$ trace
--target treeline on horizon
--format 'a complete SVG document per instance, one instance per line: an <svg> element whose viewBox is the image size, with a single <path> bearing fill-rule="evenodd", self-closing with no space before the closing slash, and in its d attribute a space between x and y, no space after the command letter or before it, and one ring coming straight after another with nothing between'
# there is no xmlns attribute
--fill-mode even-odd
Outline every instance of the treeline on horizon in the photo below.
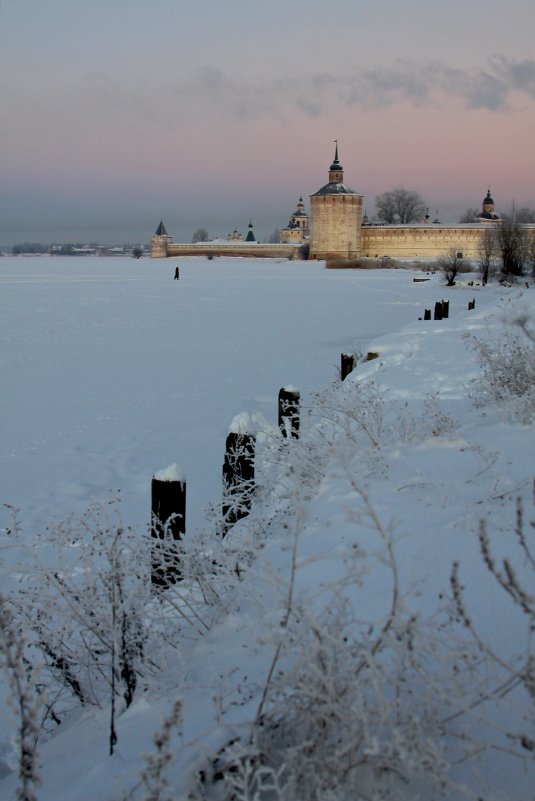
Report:
<svg viewBox="0 0 535 801"><path fill-rule="evenodd" d="M90 250L106 250L113 246L106 246L93 242L88 244L84 243L54 243L50 245L46 245L38 242L24 242L12 246L11 251L11 255L35 254L68 255L83 255ZM135 256L142 255L145 246L139 245L126 244L121 246L125 252Z"/></svg>

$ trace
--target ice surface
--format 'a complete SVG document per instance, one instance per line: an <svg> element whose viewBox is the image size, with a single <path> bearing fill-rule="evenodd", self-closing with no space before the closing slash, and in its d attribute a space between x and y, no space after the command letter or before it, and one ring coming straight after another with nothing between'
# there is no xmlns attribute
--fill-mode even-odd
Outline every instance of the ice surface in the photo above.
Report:
<svg viewBox="0 0 535 801"><path fill-rule="evenodd" d="M535 429L501 417L494 407L475 408L469 395L479 367L463 336L500 337L503 321L534 314L534 290L496 286L443 288L439 274L415 285L412 270L326 271L322 263L235 259L181 259L181 282L174 282L170 262L146 259L0 258L0 327L1 410L0 501L16 507L27 544L53 519L61 519L119 491L126 521L145 528L150 518L150 477L188 476L188 539L207 527L206 506L219 503L226 431L262 420L276 432L279 387L300 387L303 449L322 415L313 398L315 391L329 389L331 402L352 404L362 387L376 387L377 403L385 402L384 436L375 464L329 462L313 497L296 497L302 519L296 589L314 608L338 579L347 550L356 542L373 553L373 544L355 522L359 507L351 480L361 479L382 521L396 523L399 580L420 618L432 617L441 596L448 593L451 563L458 559L468 605L481 632L507 657L520 647L518 621L481 563L477 538L480 517L487 516L504 554L509 550L517 495L531 516ZM63 724L50 742L39 742L40 775L39 801L111 801L135 782L141 761L172 702L179 694L184 700L182 742L169 776L177 799L187 797L189 774L201 754L218 747L251 716L251 706L239 693L265 679L273 656L273 632L280 629L281 605L272 585L285 587L291 557L285 531L276 531L243 581L243 597L230 604L208 635L184 639L161 681L161 692L146 697L141 691L130 709L118 716L119 749L111 759L107 753L108 709L91 709ZM354 591L359 616L372 622L380 619L389 598L389 572L382 565ZM525 798L532 792L533 772L504 770L497 761L482 765L500 797ZM10 539L11 514L3 509L1 591L12 590L19 576L10 570L19 556ZM381 356L358 366L342 385L336 377L341 352L362 353L371 350ZM6 708L0 722L0 758L9 752L15 722ZM423 322L423 309L444 298L450 301L450 319ZM278 500L273 495L255 517L258 530L268 528ZM0 779L0 798L15 799L15 776ZM268 488L271 466L258 457L259 480ZM399 415L406 422L403 436L389 427ZM248 533L246 519L228 540ZM332 431L325 429L324 445L328 448ZM475 293L476 310L466 310Z"/></svg>

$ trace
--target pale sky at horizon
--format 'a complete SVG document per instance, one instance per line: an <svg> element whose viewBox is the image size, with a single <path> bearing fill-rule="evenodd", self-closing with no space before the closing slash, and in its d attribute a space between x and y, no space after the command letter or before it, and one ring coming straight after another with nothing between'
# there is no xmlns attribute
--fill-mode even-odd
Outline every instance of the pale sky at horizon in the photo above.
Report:
<svg viewBox="0 0 535 801"><path fill-rule="evenodd" d="M373 213L375 195L399 185L418 190L443 222L454 222L468 206L479 207L489 184L499 209L506 210L511 204L535 206L535 4L530 0L434 3L422 0L379 0L366 5L350 0L292 0L247 0L0 0L0 246L23 241L148 242L161 217L176 240L189 240L196 227L205 226L212 236L223 236L235 227L245 232L250 217L260 239L287 223L301 193L305 199L325 183L336 137L347 183L364 196L364 206Z"/></svg>

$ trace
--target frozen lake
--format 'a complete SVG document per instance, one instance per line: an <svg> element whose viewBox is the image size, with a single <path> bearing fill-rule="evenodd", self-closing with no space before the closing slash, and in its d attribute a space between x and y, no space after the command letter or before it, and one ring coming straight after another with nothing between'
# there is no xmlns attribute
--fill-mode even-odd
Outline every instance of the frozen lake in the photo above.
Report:
<svg viewBox="0 0 535 801"><path fill-rule="evenodd" d="M444 294L437 275L429 283L413 284L411 271L327 271L323 263L233 259L181 259L181 281L173 281L175 260L36 257L5 257L0 260L1 347L1 500L19 507L26 530L82 507L111 490L121 490L126 520L139 523L149 518L151 475L176 461L188 477L188 531L202 523L207 502L218 499L225 437L234 414L245 411L276 421L278 390L289 383L300 389L304 408L310 391L334 381L342 350L364 351L371 340L417 319L426 304Z"/></svg>
<svg viewBox="0 0 535 801"><path fill-rule="evenodd" d="M288 383L301 389L303 404L301 442L263 450L259 471L265 481L252 510L218 552L231 571L204 569L214 596L200 587L193 620L172 613L181 590L165 613L166 638L161 637L162 609L142 582L134 585L149 621L147 653L156 657L131 707L117 716L119 750L109 758L107 691L101 687L104 706L82 708L38 744L43 801L126 798L119 788L130 786L172 701L181 696L181 728L169 770L175 798L187 798L204 760L257 715L280 642L287 640L279 672L284 706L296 687L293 658L316 671L316 622L342 650L326 651L357 688L349 709L341 693L341 742L358 742L363 754L390 753L391 742L421 743L423 777L434 781L428 753L444 754L453 784L443 797L458 800L458 786L467 784L471 797L525 799L533 785L533 763L518 736L529 729L529 695L517 678L528 673L532 635L524 611L491 575L479 550L478 532L484 517L497 561L506 555L522 587L531 587L530 563L515 531L515 498L522 498L527 521L532 519L533 424L520 424L505 401L475 408L472 395L481 369L467 335L504 345L504 320L533 315L533 289L469 286L470 275L446 290L439 274L414 284L412 270L327 271L322 263L204 259L181 260L181 281L173 281L175 260L0 258L1 370L0 500L18 507L28 550L4 529L2 540L2 592L22 601L21 631L31 638L48 618L53 642L65 641L85 682L87 646L75 644L81 617L65 611L63 583L58 594L37 584L37 606L24 602L32 582L18 580L37 564L78 560L70 576L90 585L99 575L99 556L85 563L83 545L93 543L89 530L77 527L56 553L48 539L34 537L55 517L61 520L120 489L125 522L149 528L151 476L176 461L185 471L188 483L186 536L190 554L206 562L205 541L196 542L210 503L219 505L225 439L232 417L243 411L276 425L278 390ZM342 385L332 386L310 417L311 393L336 381L341 351L380 352ZM457 624L450 597L452 563L458 563L463 598L479 641ZM14 720L0 701L0 773L14 767ZM232 585L236 542L260 532L253 562ZM425 323L417 320L440 299L450 300L450 318ZM113 629L114 613L105 594L99 613L105 630ZM89 684L98 685L110 654L98 644L98 669ZM0 797L14 797L16 771L0 781ZM291 602L299 612L285 635L281 622ZM367 647L373 669L369 684L360 673ZM395 736L389 733L388 699L395 696ZM346 626L352 637L355 662L346 662ZM434 795L406 784L407 797ZM51 698L58 697L50 666ZM187 610L193 582L185 582ZM399 663L407 673L380 667ZM143 560L143 535L135 551ZM1 674L0 699L8 694ZM353 721L366 733L355 737Z"/></svg>

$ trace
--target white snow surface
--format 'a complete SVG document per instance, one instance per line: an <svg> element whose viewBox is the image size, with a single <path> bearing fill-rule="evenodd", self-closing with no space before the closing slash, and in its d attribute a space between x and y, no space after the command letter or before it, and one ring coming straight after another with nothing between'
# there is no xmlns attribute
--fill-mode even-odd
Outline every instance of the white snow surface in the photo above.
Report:
<svg viewBox="0 0 535 801"><path fill-rule="evenodd" d="M1 502L17 508L23 537L30 541L48 525L120 491L122 515L129 525L149 528L151 478L167 463L166 476L179 463L188 476L187 539L211 533L206 508L219 503L225 437L231 421L255 420L268 440L276 431L278 389L293 386L301 392L301 439L287 448L302 447L324 422L315 394L327 390L331 406L350 403L359 385L373 389L385 404L385 430L398 432L381 440L376 459L363 463L337 432L323 436L331 451L312 490L291 484L300 531L296 591L315 610L337 582L352 542L373 553L371 534L357 528L355 509L359 502L353 481L363 487L379 518L396 530L395 548L400 583L411 598L417 615L430 618L448 589L452 561L458 560L468 606L480 631L499 653L513 654L524 648L520 619L481 561L477 537L479 521L485 515L505 554L513 538L515 499L520 496L532 521L535 427L520 424L492 405L476 409L470 393L481 368L464 335L501 337L505 319L535 315L534 289L468 286L474 275L465 276L458 286L446 289L437 273L424 283L413 283L413 270L326 270L323 263L238 259L181 259L181 281L173 282L174 262L112 258L6 257L0 259ZM187 799L196 767L251 720L258 705L258 690L269 670L275 646L273 635L284 610L276 587L287 585L290 561L287 528L270 526L269 519L284 500L279 477L270 484L272 464L257 457L263 492L259 506L226 537L228 547L267 529L269 538L245 574L240 598L231 600L206 635L188 634L155 690L139 694L117 721L118 748L108 756L108 708L81 710L59 726L55 735L39 743L39 801L114 801L136 783L142 754L152 751L152 738L176 697L183 700L181 735L167 776L176 799ZM532 799L535 776L533 765L516 770L484 755L473 775L459 777L486 798ZM388 571L379 561L368 579L353 591L361 615L372 624L383 616L390 601ZM0 799L15 801L17 783L12 744L15 720L5 703L0 724ZM18 550L9 546L10 513L3 509L1 592L8 593L16 586ZM361 361L342 385L336 377L341 353L366 354L369 350L380 354L371 362ZM449 320L423 322L423 312L441 298L450 301ZM387 426L398 416L404 418L405 434Z"/></svg>
<svg viewBox="0 0 535 801"><path fill-rule="evenodd" d="M186 479L186 475L184 469L178 466L176 462L160 470L153 475L156 480L167 482L179 482L184 483Z"/></svg>
<svg viewBox="0 0 535 801"><path fill-rule="evenodd" d="M250 434L254 433L254 424L250 415L246 412L241 412L234 416L229 426L228 433L241 434Z"/></svg>

